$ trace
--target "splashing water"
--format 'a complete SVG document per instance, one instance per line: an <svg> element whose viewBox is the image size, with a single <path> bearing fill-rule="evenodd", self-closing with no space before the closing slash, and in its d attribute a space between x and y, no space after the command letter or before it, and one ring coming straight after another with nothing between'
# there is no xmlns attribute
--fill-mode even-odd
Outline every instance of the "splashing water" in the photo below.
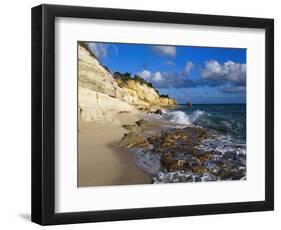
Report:
<svg viewBox="0 0 281 230"><path fill-rule="evenodd" d="M195 105L191 108L187 108L184 106L179 106L173 110L162 110L163 114L159 115L159 119L164 119L176 123L180 125L193 125L208 129L217 131L225 135L229 135L237 139L241 140L246 141L246 105L242 104L211 104L207 105Z"/></svg>
<svg viewBox="0 0 281 230"><path fill-rule="evenodd" d="M176 123L186 125L190 125L194 123L197 119L203 115L204 115L205 112L200 110L196 110L189 114L184 113L186 112L180 111L173 111L164 113L164 117L168 120Z"/></svg>

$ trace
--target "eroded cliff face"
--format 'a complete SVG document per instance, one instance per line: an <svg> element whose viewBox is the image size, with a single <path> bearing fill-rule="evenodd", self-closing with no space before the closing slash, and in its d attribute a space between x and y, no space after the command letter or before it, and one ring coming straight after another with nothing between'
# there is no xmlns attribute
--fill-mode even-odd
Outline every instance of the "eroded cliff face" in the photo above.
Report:
<svg viewBox="0 0 281 230"><path fill-rule="evenodd" d="M115 79L115 80L118 84L127 94L127 95L131 95L136 100L132 103L141 108L145 108L149 109L167 107L173 107L177 105L177 102L173 99L159 96L158 92L153 88L132 79L130 80L123 80L119 79Z"/></svg>
<svg viewBox="0 0 281 230"><path fill-rule="evenodd" d="M110 72L105 69L94 56L90 54L88 50L81 46L79 46L78 67L78 71L79 71L78 75L79 85L80 87L87 88L93 90L97 92L103 93L109 96L115 97L119 97L122 92L116 83L112 76Z"/></svg>
<svg viewBox="0 0 281 230"><path fill-rule="evenodd" d="M114 79L111 73L106 68L101 65L96 57L88 51L88 49L81 45L79 45L78 58L78 73L79 95L79 116L86 121L99 120L114 121L114 114L125 111L130 112L136 112L140 109L149 109L176 106L176 101L170 98L162 97L159 96L155 89L132 79L125 81Z"/></svg>
<svg viewBox="0 0 281 230"><path fill-rule="evenodd" d="M174 99L166 97L159 97L159 105L163 107L169 107L167 108L174 107L178 104L177 103Z"/></svg>
<svg viewBox="0 0 281 230"><path fill-rule="evenodd" d="M93 120L105 122L109 122L115 125L119 125L121 123L118 119L118 114L124 112L136 113L138 112L134 106L126 102L122 101L118 99L102 93L83 87L79 87L79 117L86 121L93 121Z"/></svg>

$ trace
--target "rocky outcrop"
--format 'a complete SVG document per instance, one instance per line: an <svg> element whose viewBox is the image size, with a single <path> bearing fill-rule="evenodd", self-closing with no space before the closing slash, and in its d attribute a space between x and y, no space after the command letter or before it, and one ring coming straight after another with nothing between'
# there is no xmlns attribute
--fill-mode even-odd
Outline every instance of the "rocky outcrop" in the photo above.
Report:
<svg viewBox="0 0 281 230"><path fill-rule="evenodd" d="M142 119L140 120L139 120L135 122L137 126L141 128L141 130L145 130L154 128L157 126L149 121Z"/></svg>
<svg viewBox="0 0 281 230"><path fill-rule="evenodd" d="M153 171L155 183L160 182L168 183L175 182L225 180L242 180L245 176L245 155L237 153L233 151L227 151L222 154L216 148L212 149L206 149L204 145L209 141L213 143L212 136L209 134L202 128L192 126L181 129L176 129L164 131L147 139L141 136L141 133L129 132L131 133L125 135L119 145L126 148L133 148L133 152L140 158L139 163L144 158L144 161L141 168L148 172ZM153 158L153 162L148 160ZM135 146L139 149L134 150ZM146 164L149 163L150 167Z"/></svg>
<svg viewBox="0 0 281 230"><path fill-rule="evenodd" d="M126 124L122 125L123 128L130 131L139 132L146 130L153 129L151 128L156 128L157 126L157 125L152 123L149 121L142 119L141 119L137 121L133 124Z"/></svg>
<svg viewBox="0 0 281 230"><path fill-rule="evenodd" d="M78 49L78 73L79 95L79 105L78 112L80 117L86 121L99 120L109 121L113 123L118 123L115 119L114 114L121 112L137 112L138 109L156 109L158 108L175 106L176 102L170 98L164 98L160 97L154 88L134 80L130 80L122 83L113 77L109 70L105 67L101 65L99 61L94 54L92 54L84 43L80 43Z"/></svg>
<svg viewBox="0 0 281 230"><path fill-rule="evenodd" d="M177 103L174 99L167 97L161 97L160 95L159 100L159 105L162 107L169 107L167 108L171 107L175 107L177 104Z"/></svg>
<svg viewBox="0 0 281 230"><path fill-rule="evenodd" d="M139 134L138 134L134 132L130 132L130 133L124 135L119 144L121 148L122 147L124 148L141 147L148 147L149 145L149 143L146 138L145 138Z"/></svg>
<svg viewBox="0 0 281 230"><path fill-rule="evenodd" d="M123 128L129 131L138 132L142 131L141 130L141 129L138 125L134 124L126 124L122 125Z"/></svg>

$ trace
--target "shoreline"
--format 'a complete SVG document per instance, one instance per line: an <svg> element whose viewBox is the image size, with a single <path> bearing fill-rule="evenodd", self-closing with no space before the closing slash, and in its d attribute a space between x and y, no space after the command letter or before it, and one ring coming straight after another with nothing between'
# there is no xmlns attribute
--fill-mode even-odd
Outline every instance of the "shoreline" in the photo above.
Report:
<svg viewBox="0 0 281 230"><path fill-rule="evenodd" d="M124 149L118 146L118 144L127 131L120 126L115 125L98 121L86 122L80 119L79 124L79 142L78 147L79 151L78 158L78 187L100 186L119 185L142 184L151 184L152 180L151 176L136 166L134 156L129 149ZM118 119L124 123L132 123L139 120L139 116L131 113L118 114Z"/></svg>
<svg viewBox="0 0 281 230"><path fill-rule="evenodd" d="M79 178L78 183L78 187L98 186L121 185L151 184L160 183L193 182L229 180L246 180L246 153L243 146L224 135L192 124L188 125L181 125L175 122L169 121L153 115L153 113L141 112L136 113L130 112L123 112L115 114L114 119L120 121L118 125L108 122L95 121L87 122L80 120L79 147L78 174Z"/></svg>
<svg viewBox="0 0 281 230"><path fill-rule="evenodd" d="M130 112L125 113L120 113L114 118L121 124L117 125L109 122L101 121L90 121L90 122L79 119L79 136L78 147L79 151L78 158L78 187L102 186L117 185L146 184L152 184L152 176L139 167L138 167L133 150L120 147L119 143L124 135L131 132L122 127L122 125L129 124L133 124L137 121L143 119L147 120L156 126L154 128L141 131L140 134L146 138L157 134L164 130L168 130L174 127L175 128L180 127L177 124L156 118L152 115L145 112L140 112L136 113Z"/></svg>

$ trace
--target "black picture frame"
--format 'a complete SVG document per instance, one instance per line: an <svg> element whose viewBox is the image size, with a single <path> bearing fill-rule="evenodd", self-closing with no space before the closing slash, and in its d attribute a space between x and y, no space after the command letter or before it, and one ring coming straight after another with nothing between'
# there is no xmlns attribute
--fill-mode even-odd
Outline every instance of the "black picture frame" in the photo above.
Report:
<svg viewBox="0 0 281 230"><path fill-rule="evenodd" d="M274 210L274 204L274 20L270 19L239 17L221 16L194 14L162 12L101 8L54 5L53 5L42 5L32 8L32 210L32 221L42 225L65 224L89 222L110 221L150 218L155 218L217 214ZM265 201L195 205L166 207L112 210L63 213L55 213L55 62L55 17L121 20L130 21L164 23L185 24L219 26L265 29L265 90L266 94L265 103L266 132L265 165Z"/></svg>

